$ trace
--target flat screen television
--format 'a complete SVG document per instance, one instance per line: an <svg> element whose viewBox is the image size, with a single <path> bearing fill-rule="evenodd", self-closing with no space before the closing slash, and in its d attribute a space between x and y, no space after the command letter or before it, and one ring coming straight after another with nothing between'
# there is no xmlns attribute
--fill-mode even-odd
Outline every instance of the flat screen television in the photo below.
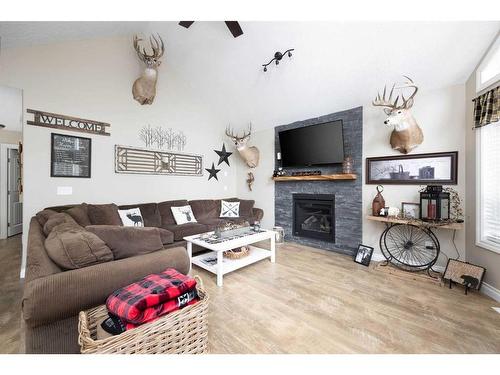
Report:
<svg viewBox="0 0 500 375"><path fill-rule="evenodd" d="M278 133L281 151L282 167L304 167L316 165L321 165L342 163L344 158L343 135L343 124L341 119L336 121L328 122L294 129L282 131Z"/></svg>

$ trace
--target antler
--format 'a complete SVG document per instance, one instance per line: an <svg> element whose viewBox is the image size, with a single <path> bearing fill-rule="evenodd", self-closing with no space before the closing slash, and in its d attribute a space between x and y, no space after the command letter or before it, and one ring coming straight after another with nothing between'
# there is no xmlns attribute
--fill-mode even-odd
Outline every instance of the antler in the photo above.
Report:
<svg viewBox="0 0 500 375"><path fill-rule="evenodd" d="M144 62L146 58L159 58L163 56L164 52L164 44L162 38L158 33L159 42L154 35L151 35L149 39L150 43L153 53L150 55L147 53L145 47L142 47L142 52L138 42L144 41L136 35L134 37L134 47L140 59Z"/></svg>
<svg viewBox="0 0 500 375"><path fill-rule="evenodd" d="M418 88L414 83L408 76L404 76L408 81L404 85L398 86L393 85L389 95L389 97L386 101L386 87L385 85L382 97L380 97L380 92L375 99L372 103L373 106L380 106L392 109L408 109L412 107L414 98L418 90ZM399 94L392 104L391 100L394 88L398 89L410 88L414 88L414 91L407 100L404 96L404 94L401 94L402 102L398 107Z"/></svg>
<svg viewBox="0 0 500 375"><path fill-rule="evenodd" d="M397 87L399 89L408 88L412 88L415 90L414 91L407 100L402 93L402 98L403 102L400 108L410 109L413 105L414 98L418 90L418 88L414 83L412 79L407 76L403 76L409 81L405 84Z"/></svg>
<svg viewBox="0 0 500 375"><path fill-rule="evenodd" d="M384 86L384 90L381 98L380 93L377 93L377 95L374 101L372 101L372 105L375 106L380 106L392 109L396 109L399 98L399 94L393 103L391 101L393 93L395 87L395 83L391 89L388 100L387 98L386 100L386 86Z"/></svg>
<svg viewBox="0 0 500 375"><path fill-rule="evenodd" d="M250 123L248 127L248 132L245 131L241 137L238 134L234 134L233 130L232 130L230 125L227 126L225 132L226 136L227 136L236 140L241 140L247 137L250 137L252 128L252 124Z"/></svg>

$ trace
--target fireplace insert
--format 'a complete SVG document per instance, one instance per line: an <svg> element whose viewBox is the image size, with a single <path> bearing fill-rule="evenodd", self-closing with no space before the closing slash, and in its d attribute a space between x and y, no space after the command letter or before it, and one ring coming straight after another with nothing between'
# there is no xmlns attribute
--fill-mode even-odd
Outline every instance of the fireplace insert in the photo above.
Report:
<svg viewBox="0 0 500 375"><path fill-rule="evenodd" d="M293 194L293 235L297 236L313 238L331 242L335 242L335 195L325 194Z"/></svg>

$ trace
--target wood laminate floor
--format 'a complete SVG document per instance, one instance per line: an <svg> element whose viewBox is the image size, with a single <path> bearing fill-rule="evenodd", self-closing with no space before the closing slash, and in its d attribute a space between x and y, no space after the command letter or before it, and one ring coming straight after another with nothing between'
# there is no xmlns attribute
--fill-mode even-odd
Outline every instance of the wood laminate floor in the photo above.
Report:
<svg viewBox="0 0 500 375"><path fill-rule="evenodd" d="M21 337L20 333L21 317L21 301L23 285L19 278L21 262L21 235L17 235L0 241L0 354L10 353L19 353L21 346Z"/></svg>
<svg viewBox="0 0 500 375"><path fill-rule="evenodd" d="M449 289L433 283L403 279L354 263L350 257L289 243L278 247L276 264L271 264L267 259L224 276L224 287L218 288L215 284L215 276L195 267L191 273L201 275L210 296L209 339L211 353L500 353L500 315L491 308L500 304L479 293L464 295L461 288ZM0 243L0 274L2 278L2 291L0 299L0 353L17 353L20 347L20 302L22 286L18 280L20 239L14 238Z"/></svg>

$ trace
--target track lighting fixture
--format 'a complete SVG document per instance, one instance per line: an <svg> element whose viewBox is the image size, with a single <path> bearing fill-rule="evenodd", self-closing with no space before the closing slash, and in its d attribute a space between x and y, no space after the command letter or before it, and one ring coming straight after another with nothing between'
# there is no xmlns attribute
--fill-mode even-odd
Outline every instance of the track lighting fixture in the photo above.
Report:
<svg viewBox="0 0 500 375"><path fill-rule="evenodd" d="M289 59L292 55L292 53L291 52L295 50L293 49L289 49L282 53L278 51L275 53L273 59L272 59L266 64L261 65L264 67L262 71L267 72L267 66L271 64L274 60L276 65L279 65L279 63L285 55L288 55Z"/></svg>

